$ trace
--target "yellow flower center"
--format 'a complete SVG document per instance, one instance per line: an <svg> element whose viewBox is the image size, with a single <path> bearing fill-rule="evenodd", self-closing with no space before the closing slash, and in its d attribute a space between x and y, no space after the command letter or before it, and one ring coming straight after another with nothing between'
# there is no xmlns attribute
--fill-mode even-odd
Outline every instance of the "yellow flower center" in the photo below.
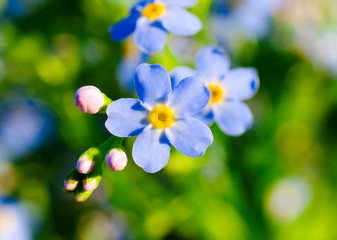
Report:
<svg viewBox="0 0 337 240"><path fill-rule="evenodd" d="M143 8L142 15L150 19L151 20L155 20L162 15L165 11L165 6L163 4L159 3L149 3L149 5L148 3L144 9Z"/></svg>
<svg viewBox="0 0 337 240"><path fill-rule="evenodd" d="M165 106L156 106L151 112L149 116L149 120L153 126L160 129L168 127L172 125L174 121L174 117L173 113L171 109Z"/></svg>
<svg viewBox="0 0 337 240"><path fill-rule="evenodd" d="M221 101L226 98L225 93L225 89L221 86L217 84L212 83L207 86L211 92L211 96L209 102L210 103L217 103Z"/></svg>

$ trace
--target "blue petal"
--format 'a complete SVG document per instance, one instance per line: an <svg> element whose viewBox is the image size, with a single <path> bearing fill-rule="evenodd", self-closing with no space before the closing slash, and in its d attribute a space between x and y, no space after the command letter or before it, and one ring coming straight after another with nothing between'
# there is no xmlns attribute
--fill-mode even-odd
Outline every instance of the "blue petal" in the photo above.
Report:
<svg viewBox="0 0 337 240"><path fill-rule="evenodd" d="M149 54L150 53L163 49L166 43L167 34L166 30L162 27L161 23L157 21L153 22L149 21L146 17L140 17L137 22L137 28L136 26L135 36L136 42L141 51L142 51Z"/></svg>
<svg viewBox="0 0 337 240"><path fill-rule="evenodd" d="M186 118L178 120L166 131L167 137L172 145L179 151L185 155L192 157L199 157L203 155L208 147L213 141L213 136L211 131L207 125L196 119L192 117L186 117Z"/></svg>
<svg viewBox="0 0 337 240"><path fill-rule="evenodd" d="M126 137L138 135L142 130L148 123L147 116L148 118L148 110L144 108L139 100L134 99L130 99L124 98L125 99L120 99L113 102L108 106L107 111L108 118L105 125L109 132L116 136L121 137Z"/></svg>
<svg viewBox="0 0 337 240"><path fill-rule="evenodd" d="M209 46L202 48L198 53L196 57L196 68L198 73L202 75L206 78L206 81L211 81L218 80L224 77L228 70L230 66L230 60L226 53L225 53L223 49L215 47Z"/></svg>
<svg viewBox="0 0 337 240"><path fill-rule="evenodd" d="M252 68L237 68L229 71L223 81L224 86L225 84L226 90L227 98L242 100L245 100L250 98L255 95L259 87L259 79L258 74L256 70Z"/></svg>
<svg viewBox="0 0 337 240"><path fill-rule="evenodd" d="M139 17L139 13L135 12L136 13L131 13L130 15L119 22L111 26L109 30L111 37L112 40L118 41L122 40L126 38L134 32L136 28L137 21Z"/></svg>
<svg viewBox="0 0 337 240"><path fill-rule="evenodd" d="M184 66L180 66L175 68L170 72L172 84L172 88L176 87L179 83L179 82L185 78L196 75L196 71L191 68Z"/></svg>
<svg viewBox="0 0 337 240"><path fill-rule="evenodd" d="M171 94L169 95L168 104L170 106L174 109L174 114L178 116L192 116L199 112L206 106L209 101L211 95L210 91L206 86L203 79L198 76L194 76L183 79L178 85L178 86L173 89Z"/></svg>
<svg viewBox="0 0 337 240"><path fill-rule="evenodd" d="M170 32L177 35L188 36L194 35L199 32L202 28L202 22L195 15L180 7L169 7L166 9L166 13L161 19L164 28Z"/></svg>
<svg viewBox="0 0 337 240"><path fill-rule="evenodd" d="M163 168L167 163L169 159L171 145L165 135L163 130L156 129L151 126L147 126L139 135L136 140L133 146L132 155L134 160L137 165L143 168L146 172L153 173L157 172Z"/></svg>
<svg viewBox="0 0 337 240"><path fill-rule="evenodd" d="M197 1L195 0L162 0L163 3L167 6L179 6L184 7L186 8L191 7L195 5Z"/></svg>
<svg viewBox="0 0 337 240"><path fill-rule="evenodd" d="M246 132L249 128L250 129L253 123L253 116L249 108L245 103L241 102L233 102L227 101L214 108L214 112L215 120L223 132L231 136L239 136Z"/></svg>
<svg viewBox="0 0 337 240"><path fill-rule="evenodd" d="M193 117L201 121L207 125L209 126L213 123L214 117L213 111L211 107L210 108L208 104L204 109L195 115Z"/></svg>
<svg viewBox="0 0 337 240"><path fill-rule="evenodd" d="M171 84L169 75L165 68L158 64L151 65L144 63L137 67L135 77L135 85L138 96L141 101L147 105L151 106L155 106L157 102L166 102L167 98L171 91Z"/></svg>

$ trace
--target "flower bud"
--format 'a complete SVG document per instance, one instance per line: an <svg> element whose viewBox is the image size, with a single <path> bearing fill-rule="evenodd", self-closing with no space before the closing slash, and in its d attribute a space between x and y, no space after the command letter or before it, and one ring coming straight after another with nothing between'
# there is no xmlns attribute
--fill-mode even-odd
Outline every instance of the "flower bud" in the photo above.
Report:
<svg viewBox="0 0 337 240"><path fill-rule="evenodd" d="M77 168L79 172L83 174L87 174L92 171L96 164L96 162L89 159L88 155L83 155L77 162Z"/></svg>
<svg viewBox="0 0 337 240"><path fill-rule="evenodd" d="M74 191L78 185L80 181L81 177L77 170L75 169L73 169L66 177L64 183L64 189L67 191Z"/></svg>
<svg viewBox="0 0 337 240"><path fill-rule="evenodd" d="M120 171L124 169L127 164L127 157L125 153L122 149L112 149L107 153L105 157L105 161L108 167L113 171Z"/></svg>
<svg viewBox="0 0 337 240"><path fill-rule="evenodd" d="M83 187L85 191L91 191L95 190L98 186L100 182L101 178L101 175L97 175L95 176L89 176L82 181Z"/></svg>
<svg viewBox="0 0 337 240"><path fill-rule="evenodd" d="M100 111L100 110L105 104L105 100L103 95L101 91L97 88L93 86L85 86L78 89L75 95L74 100L75 105L79 108L82 112L90 114L95 114Z"/></svg>
<svg viewBox="0 0 337 240"><path fill-rule="evenodd" d="M64 182L64 189L67 191L71 191L75 190L75 189L77 186L79 182L78 180L70 179L66 180Z"/></svg>
<svg viewBox="0 0 337 240"><path fill-rule="evenodd" d="M91 148L85 152L86 153L82 154L77 162L77 169L80 173L85 174L87 174L91 172L94 168L98 159L100 156L100 151L96 148Z"/></svg>
<svg viewBox="0 0 337 240"><path fill-rule="evenodd" d="M80 190L75 193L75 198L77 202L83 202L85 201L91 196L92 192L92 191L90 191Z"/></svg>

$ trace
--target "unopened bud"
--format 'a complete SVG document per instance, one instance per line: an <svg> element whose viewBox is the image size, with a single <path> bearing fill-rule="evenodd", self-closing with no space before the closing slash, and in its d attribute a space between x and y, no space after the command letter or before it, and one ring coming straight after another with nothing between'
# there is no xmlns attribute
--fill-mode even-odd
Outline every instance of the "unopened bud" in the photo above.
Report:
<svg viewBox="0 0 337 240"><path fill-rule="evenodd" d="M94 168L98 159L100 156L100 151L96 148L91 148L85 152L86 153L82 154L77 162L77 168L79 172L83 174L87 174L91 172Z"/></svg>
<svg viewBox="0 0 337 240"><path fill-rule="evenodd" d="M96 162L88 159L90 158L86 155L85 155L78 160L77 164L77 168L80 173L85 174L86 174L92 171L96 164Z"/></svg>
<svg viewBox="0 0 337 240"><path fill-rule="evenodd" d="M95 190L98 186L100 182L101 178L101 175L97 175L95 176L89 176L82 181L83 187L85 191L91 191Z"/></svg>
<svg viewBox="0 0 337 240"><path fill-rule="evenodd" d="M64 182L64 189L67 191L71 191L75 190L75 189L77 186L79 182L78 180L70 179L66 180Z"/></svg>
<svg viewBox="0 0 337 240"><path fill-rule="evenodd" d="M107 153L105 157L105 161L108 167L113 171L120 171L124 169L127 164L127 157L125 153L122 149L112 149Z"/></svg>
<svg viewBox="0 0 337 240"><path fill-rule="evenodd" d="M80 181L80 175L76 169L74 169L69 173L65 179L64 184L64 189L67 191L74 191L78 185Z"/></svg>
<svg viewBox="0 0 337 240"><path fill-rule="evenodd" d="M77 202L83 202L85 201L91 196L92 192L92 191L90 191L80 190L75 193L75 198Z"/></svg>
<svg viewBox="0 0 337 240"><path fill-rule="evenodd" d="M75 95L74 100L75 105L79 108L82 112L90 114L95 114L99 112L101 108L105 105L105 101L104 97L102 93L97 87L91 86L85 86L78 89Z"/></svg>

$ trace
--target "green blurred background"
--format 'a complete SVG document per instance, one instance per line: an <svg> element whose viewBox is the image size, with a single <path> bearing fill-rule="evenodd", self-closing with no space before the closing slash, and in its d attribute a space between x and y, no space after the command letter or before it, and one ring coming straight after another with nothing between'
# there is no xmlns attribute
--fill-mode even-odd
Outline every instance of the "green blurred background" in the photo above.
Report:
<svg viewBox="0 0 337 240"><path fill-rule="evenodd" d="M233 138L222 133L216 125L212 126L215 141L202 158L188 158L173 149L168 166L158 173L147 174L133 162L130 152L134 138L126 139L129 161L127 167L122 172L112 172L106 167L101 185L85 203L77 203L72 196L63 191L63 178L74 167L79 156L91 146L97 146L111 135L104 127L105 115L86 115L76 108L73 97L78 88L85 85L94 85L111 98L129 97L135 95L122 86L141 58L132 39L122 42L111 42L108 27L127 15L134 0L0 0L0 236L0 240L49 239L219 239L332 240L337 238L337 157L337 2L333 0L240 0L201 0L190 10L202 19L205 28L193 38L170 36L167 49L146 59L152 63L160 63L169 70L178 65L192 66L196 52L205 45L218 45L228 50L233 66L252 66L258 70L261 83L257 96L248 101L255 117L254 127L241 137Z"/></svg>

